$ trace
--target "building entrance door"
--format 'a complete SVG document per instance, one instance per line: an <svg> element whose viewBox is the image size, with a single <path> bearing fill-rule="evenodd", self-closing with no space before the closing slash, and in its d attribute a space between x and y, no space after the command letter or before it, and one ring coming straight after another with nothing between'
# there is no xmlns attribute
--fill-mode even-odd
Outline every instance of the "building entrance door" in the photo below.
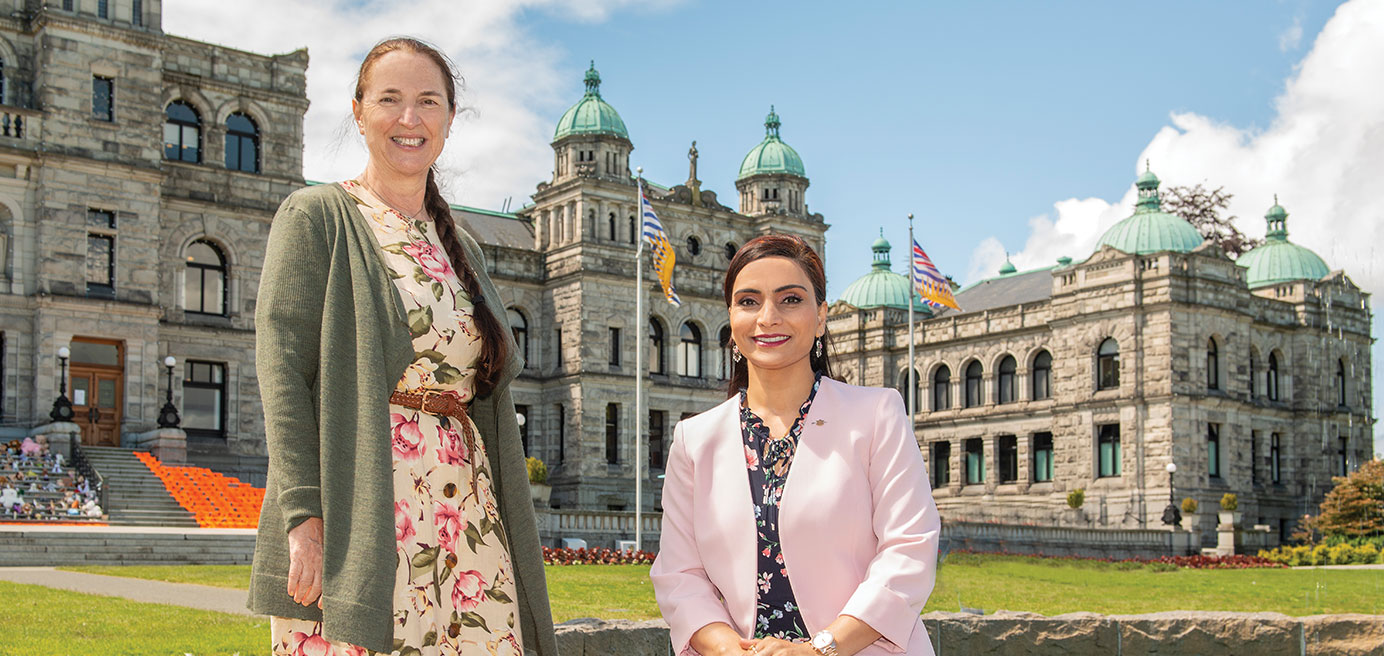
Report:
<svg viewBox="0 0 1384 656"><path fill-rule="evenodd" d="M87 338L74 338L71 347L70 388L74 414L73 421L81 427L83 444L95 446L119 446L123 401L123 346L120 342Z"/></svg>

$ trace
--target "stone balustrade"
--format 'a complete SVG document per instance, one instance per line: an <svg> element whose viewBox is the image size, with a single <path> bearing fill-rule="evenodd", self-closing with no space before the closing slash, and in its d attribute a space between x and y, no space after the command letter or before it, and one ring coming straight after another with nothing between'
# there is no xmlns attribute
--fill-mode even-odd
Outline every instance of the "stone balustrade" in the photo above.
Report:
<svg viewBox="0 0 1384 656"><path fill-rule="evenodd" d="M554 509L541 509L537 510L538 528L542 544L556 547L562 538L576 538L585 540L589 547L615 547L615 540L633 540L635 535L634 513L630 511L613 511ZM661 513L643 513L641 530L644 550L655 550L661 531Z"/></svg>

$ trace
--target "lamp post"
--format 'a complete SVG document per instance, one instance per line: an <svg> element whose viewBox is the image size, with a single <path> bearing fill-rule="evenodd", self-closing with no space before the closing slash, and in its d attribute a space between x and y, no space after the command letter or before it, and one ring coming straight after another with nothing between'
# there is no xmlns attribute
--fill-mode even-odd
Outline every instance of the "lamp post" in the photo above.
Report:
<svg viewBox="0 0 1384 656"><path fill-rule="evenodd" d="M60 362L60 393L54 402L49 416L56 422L70 422L74 415L72 405L66 394L67 372L67 362L70 355L70 349L65 346L58 349L58 355Z"/></svg>
<svg viewBox="0 0 1384 656"><path fill-rule="evenodd" d="M161 428L178 428L180 424L180 417L172 401L173 371L177 361L172 355L165 357L163 363L167 370L167 390L166 403L160 411L157 422Z"/></svg>
<svg viewBox="0 0 1384 656"><path fill-rule="evenodd" d="M1165 468L1169 476L1169 504L1165 510L1162 517L1163 523L1170 526L1174 531L1180 523L1182 519L1180 510L1176 504L1173 483L1174 477L1177 467L1175 463L1169 462Z"/></svg>

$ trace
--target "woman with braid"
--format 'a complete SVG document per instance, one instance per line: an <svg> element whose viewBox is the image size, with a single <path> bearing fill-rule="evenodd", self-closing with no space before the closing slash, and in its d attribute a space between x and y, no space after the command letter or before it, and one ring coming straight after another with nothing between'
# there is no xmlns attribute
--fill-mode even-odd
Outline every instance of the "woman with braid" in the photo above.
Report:
<svg viewBox="0 0 1384 656"><path fill-rule="evenodd" d="M361 63L351 109L370 156L356 179L299 190L282 204L272 223L258 299L256 364L266 418L269 476L258 532L249 607L269 616L273 654L557 654L541 556L509 383L523 365L501 317L501 297L487 276L479 246L455 223L435 181L434 164L444 146L457 107L455 69L440 51L415 39L395 38L377 44Z"/></svg>

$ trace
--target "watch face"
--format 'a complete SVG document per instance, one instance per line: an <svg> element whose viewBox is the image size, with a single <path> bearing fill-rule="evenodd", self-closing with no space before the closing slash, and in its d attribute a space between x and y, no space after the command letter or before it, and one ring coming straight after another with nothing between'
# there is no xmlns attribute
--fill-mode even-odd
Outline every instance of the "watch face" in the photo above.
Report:
<svg viewBox="0 0 1384 656"><path fill-rule="evenodd" d="M813 647L823 649L832 644L833 638L830 633L820 632L813 637L812 642Z"/></svg>

